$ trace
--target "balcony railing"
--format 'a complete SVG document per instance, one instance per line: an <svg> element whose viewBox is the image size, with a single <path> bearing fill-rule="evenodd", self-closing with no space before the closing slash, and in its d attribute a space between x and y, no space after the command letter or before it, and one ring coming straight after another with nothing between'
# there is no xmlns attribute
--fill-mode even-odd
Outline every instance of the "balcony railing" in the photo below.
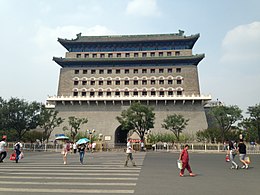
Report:
<svg viewBox="0 0 260 195"><path fill-rule="evenodd" d="M47 98L47 102L49 103L55 101L111 101L116 100L114 101L129 100L202 100L207 101L211 100L211 95L166 95L162 96L158 95L151 96L145 95L147 96L135 95L137 96L133 95L126 96L122 95L119 96L113 95L109 96L50 96Z"/></svg>

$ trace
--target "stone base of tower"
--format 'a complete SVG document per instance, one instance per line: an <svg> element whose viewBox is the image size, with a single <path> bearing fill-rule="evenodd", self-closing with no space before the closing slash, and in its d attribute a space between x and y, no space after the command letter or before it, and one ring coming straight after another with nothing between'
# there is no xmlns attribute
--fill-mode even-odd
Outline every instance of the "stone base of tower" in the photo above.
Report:
<svg viewBox="0 0 260 195"><path fill-rule="evenodd" d="M124 144L126 139L126 133L122 133L120 129L120 125L116 118L116 117L121 115L122 111L127 109L130 105L131 101L107 102L96 102L92 102L72 103L56 102L55 110L59 111L59 116L65 119L65 121L62 126L54 130L50 139L54 138L54 134L63 133L62 127L68 125L68 117L73 116L80 118L87 118L89 122L81 126L80 131L83 131L95 129L95 135L103 134L103 140L112 147L120 143ZM187 126L183 133L194 134L194 136L197 131L206 129L208 127L205 113L202 101L179 101L175 102L167 101L150 101L148 102L142 102L154 108L155 117L155 121L154 128L150 130L153 133L169 133L171 132L162 128L161 125L166 117L175 113L183 115L186 119L190 119Z"/></svg>

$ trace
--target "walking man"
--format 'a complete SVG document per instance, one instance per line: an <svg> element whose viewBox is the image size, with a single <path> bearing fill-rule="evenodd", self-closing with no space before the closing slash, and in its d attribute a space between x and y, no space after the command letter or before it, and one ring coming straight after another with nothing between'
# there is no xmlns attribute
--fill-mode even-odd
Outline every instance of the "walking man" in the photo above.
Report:
<svg viewBox="0 0 260 195"><path fill-rule="evenodd" d="M195 174L193 174L191 168L189 164L189 155L188 153L189 145L186 144L184 148L180 154L179 159L181 162L182 160L182 168L179 175L181 176L179 177L183 177L184 175L184 170L187 169L190 175L191 176L195 176Z"/></svg>
<svg viewBox="0 0 260 195"><path fill-rule="evenodd" d="M15 158L17 164L18 162L19 161L21 152L22 145L19 141L14 145L14 149L16 154L16 160Z"/></svg>
<svg viewBox="0 0 260 195"><path fill-rule="evenodd" d="M6 140L6 136L3 136L2 140L0 142L0 162L1 164L7 155L6 148L7 147Z"/></svg>
<svg viewBox="0 0 260 195"><path fill-rule="evenodd" d="M134 161L133 158L132 154L133 150L131 143L131 138L128 138L127 146L126 153L127 155L125 165L126 168L129 160L130 158L131 161L133 166L136 166Z"/></svg>

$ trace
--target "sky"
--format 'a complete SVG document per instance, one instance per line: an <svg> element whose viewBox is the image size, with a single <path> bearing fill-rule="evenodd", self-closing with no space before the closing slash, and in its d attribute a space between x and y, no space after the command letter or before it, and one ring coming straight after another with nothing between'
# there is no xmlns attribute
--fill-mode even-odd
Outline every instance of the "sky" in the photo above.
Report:
<svg viewBox="0 0 260 195"><path fill-rule="evenodd" d="M0 97L8 100L12 97L45 103L47 98L57 94L60 66L51 59L55 57L65 57L66 49L56 41L60 38L75 39L77 34L81 32L83 36L92 35L116 35L177 33L179 29L184 31L187 36L199 33L200 37L193 48L193 54L205 54L205 58L198 65L201 95L211 95L214 101L218 100L228 105L237 105L245 113L249 107L260 103L260 0L220 0L216 1L202 0L101 0L22 0L0 0L0 36L1 40L0 53L1 58L0 65L1 69L0 82Z"/></svg>

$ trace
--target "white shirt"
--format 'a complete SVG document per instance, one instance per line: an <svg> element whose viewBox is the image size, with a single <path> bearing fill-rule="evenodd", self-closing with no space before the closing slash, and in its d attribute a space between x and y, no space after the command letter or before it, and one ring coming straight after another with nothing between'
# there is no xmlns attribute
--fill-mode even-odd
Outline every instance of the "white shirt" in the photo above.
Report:
<svg viewBox="0 0 260 195"><path fill-rule="evenodd" d="M126 153L132 153L132 147L130 142L127 142L127 146Z"/></svg>
<svg viewBox="0 0 260 195"><path fill-rule="evenodd" d="M92 144L92 148L95 149L96 145L96 143L94 141Z"/></svg>
<svg viewBox="0 0 260 195"><path fill-rule="evenodd" d="M75 142L73 145L73 149L77 149L77 146Z"/></svg>
<svg viewBox="0 0 260 195"><path fill-rule="evenodd" d="M5 141L1 141L0 144L0 152L3 152L7 150L5 148L7 145Z"/></svg>

